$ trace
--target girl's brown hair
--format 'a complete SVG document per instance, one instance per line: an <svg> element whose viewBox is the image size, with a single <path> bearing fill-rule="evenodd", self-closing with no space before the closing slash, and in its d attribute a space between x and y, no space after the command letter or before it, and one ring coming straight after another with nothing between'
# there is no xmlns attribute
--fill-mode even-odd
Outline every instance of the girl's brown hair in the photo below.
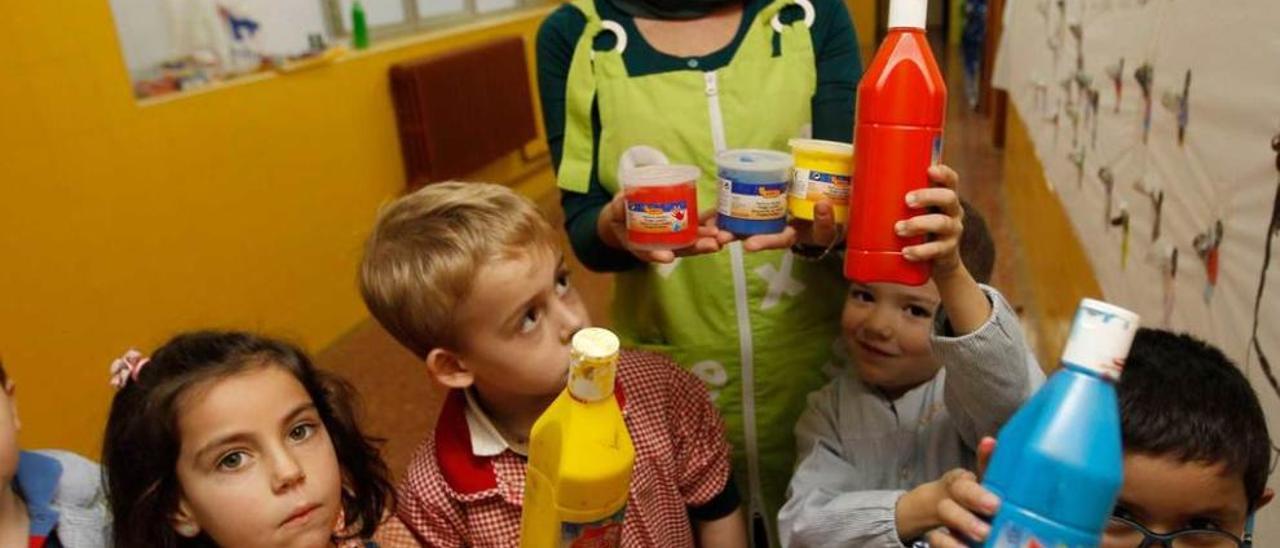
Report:
<svg viewBox="0 0 1280 548"><path fill-rule="evenodd" d="M179 335L158 349L137 375L118 391L113 400L103 443L103 473L113 520L113 545L121 548L215 546L206 534L190 540L177 534L169 523L178 503L180 488L175 470L182 436L177 429L179 398L193 386L227 377L257 367L278 367L291 373L309 394L333 443L343 478L342 506L346 521L344 529L351 538L370 538L393 501L393 489L375 441L360 430L354 414L355 394L351 386L340 378L316 368L304 352L290 344L242 332L201 331Z"/></svg>

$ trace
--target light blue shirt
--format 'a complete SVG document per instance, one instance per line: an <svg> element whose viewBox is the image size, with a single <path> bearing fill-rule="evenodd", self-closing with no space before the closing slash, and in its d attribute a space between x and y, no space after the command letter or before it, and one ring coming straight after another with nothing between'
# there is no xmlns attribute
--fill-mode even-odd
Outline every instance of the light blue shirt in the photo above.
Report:
<svg viewBox="0 0 1280 548"><path fill-rule="evenodd" d="M788 500L779 513L779 530L783 546L830 547L843 546L901 548L894 517L897 500L909 489L938 478L954 467L975 468L975 447L983 436L992 435L1044 381L1044 375L1028 348L1016 314L996 289L982 286L993 305L991 318L977 331L961 337L942 336L945 320L940 313L931 342L934 357L942 367L934 378L891 401L859 380L853 367L847 367L827 386L809 395L807 408L795 426L798 465L788 490Z"/></svg>

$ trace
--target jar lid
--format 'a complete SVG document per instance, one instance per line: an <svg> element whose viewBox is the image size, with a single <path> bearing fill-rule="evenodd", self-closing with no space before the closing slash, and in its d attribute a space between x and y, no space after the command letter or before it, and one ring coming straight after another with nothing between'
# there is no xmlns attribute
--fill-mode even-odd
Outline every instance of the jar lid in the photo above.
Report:
<svg viewBox="0 0 1280 548"><path fill-rule="evenodd" d="M791 168L793 163L791 155L777 151L758 149L735 149L723 151L716 155L716 163L719 168L742 172L763 173L769 173L785 171Z"/></svg>
<svg viewBox="0 0 1280 548"><path fill-rule="evenodd" d="M788 145L793 149L793 152L797 150L843 156L847 157L852 156L854 152L852 144L835 141L799 138L793 138L788 141Z"/></svg>
<svg viewBox="0 0 1280 548"><path fill-rule="evenodd" d="M639 187L658 186L667 186L677 184L696 182L702 172L697 166L676 164L670 165L648 165L629 168L622 170L619 174L619 179L624 187L631 186Z"/></svg>

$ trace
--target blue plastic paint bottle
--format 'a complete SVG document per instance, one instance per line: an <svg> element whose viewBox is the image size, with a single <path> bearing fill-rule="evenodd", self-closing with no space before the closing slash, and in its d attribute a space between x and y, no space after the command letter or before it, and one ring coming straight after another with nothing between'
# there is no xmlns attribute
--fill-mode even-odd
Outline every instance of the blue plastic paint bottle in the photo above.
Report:
<svg viewBox="0 0 1280 548"><path fill-rule="evenodd" d="M788 184L791 178L792 159L790 155L775 151L751 149L726 150L716 156L720 187L718 197L718 227L738 235L772 234L783 231L786 226Z"/></svg>
<svg viewBox="0 0 1280 548"><path fill-rule="evenodd" d="M1103 302L1085 299L1078 308L1059 369L999 432L997 445L983 483L1003 500L985 546L1002 548L1045 547L1097 547L1121 487L1123 460L1119 407L1115 388L1138 326L1139 316L1129 311Z"/></svg>

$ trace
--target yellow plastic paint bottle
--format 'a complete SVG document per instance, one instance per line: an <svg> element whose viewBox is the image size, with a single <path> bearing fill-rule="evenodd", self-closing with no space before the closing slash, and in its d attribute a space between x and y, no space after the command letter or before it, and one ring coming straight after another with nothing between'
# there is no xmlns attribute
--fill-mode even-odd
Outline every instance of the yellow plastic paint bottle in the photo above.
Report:
<svg viewBox="0 0 1280 548"><path fill-rule="evenodd" d="M521 548L579 547L606 548L620 546L623 520L635 458L634 448L614 392L619 346L618 337L604 328L586 328L574 334L568 386L535 423L531 430L521 526Z"/></svg>

